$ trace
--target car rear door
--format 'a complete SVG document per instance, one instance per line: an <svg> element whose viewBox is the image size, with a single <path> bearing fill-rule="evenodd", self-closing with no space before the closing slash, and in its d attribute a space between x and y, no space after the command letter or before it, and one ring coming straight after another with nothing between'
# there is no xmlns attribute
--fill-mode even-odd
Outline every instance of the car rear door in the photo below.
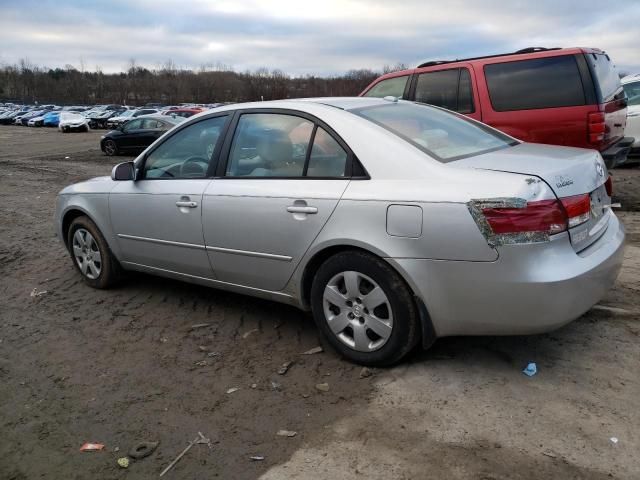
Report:
<svg viewBox="0 0 640 480"><path fill-rule="evenodd" d="M237 113L223 151L227 161L221 164L218 177L208 185L203 197L203 228L207 251L217 279L226 282L265 290L276 291L283 289L306 251L331 215L348 184L352 157L344 143L325 125L317 125L314 119L295 111L283 110L274 111L257 109Z"/></svg>
<svg viewBox="0 0 640 480"><path fill-rule="evenodd" d="M228 116L217 116L203 119L178 130L147 154L140 165L137 181L120 181L110 193L109 204L111 222L122 252L122 261L133 265L205 278L212 278L213 274L205 249L202 228L202 199L203 193L211 181L211 172L219 151L218 146L227 124Z"/></svg>

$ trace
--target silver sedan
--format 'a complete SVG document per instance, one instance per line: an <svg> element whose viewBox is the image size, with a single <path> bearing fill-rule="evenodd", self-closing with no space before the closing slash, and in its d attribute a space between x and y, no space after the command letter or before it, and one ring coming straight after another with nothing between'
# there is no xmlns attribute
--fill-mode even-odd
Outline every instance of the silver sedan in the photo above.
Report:
<svg viewBox="0 0 640 480"><path fill-rule="evenodd" d="M58 196L54 227L70 253L75 267L92 288L112 286L125 270L141 271L291 304L310 311L324 337L341 355L364 365L387 365L398 361L419 343L426 348L439 336L529 334L555 329L587 312L614 283L623 259L624 229L611 209L611 179L597 151L523 143L480 123L438 108L387 98L328 98L231 105L204 112L171 129L133 161L114 166L111 177L97 178L64 188Z"/></svg>

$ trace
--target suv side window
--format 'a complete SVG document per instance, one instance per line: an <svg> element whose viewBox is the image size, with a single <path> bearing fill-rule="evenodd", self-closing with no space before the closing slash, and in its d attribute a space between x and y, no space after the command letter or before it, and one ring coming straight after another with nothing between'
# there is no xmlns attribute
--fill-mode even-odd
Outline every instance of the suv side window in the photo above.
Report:
<svg viewBox="0 0 640 480"><path fill-rule="evenodd" d="M206 178L208 167L228 117L222 116L203 120L188 126L170 137L151 152L146 159L144 167L143 178L148 179L167 179Z"/></svg>
<svg viewBox="0 0 640 480"><path fill-rule="evenodd" d="M406 75L383 80L376 84L368 91L363 95L367 97L377 97L382 98L386 96L393 96L399 98L403 98L405 89L409 76Z"/></svg>
<svg viewBox="0 0 640 480"><path fill-rule="evenodd" d="M473 99L470 74L467 68L452 69L423 73L418 75L415 93L415 101L430 104L461 113L471 113L474 111L473 104Z"/></svg>
<svg viewBox="0 0 640 480"><path fill-rule="evenodd" d="M484 71L489 92L491 103L495 111L508 111L585 105L585 97L577 62L573 55L559 56L486 65Z"/></svg>

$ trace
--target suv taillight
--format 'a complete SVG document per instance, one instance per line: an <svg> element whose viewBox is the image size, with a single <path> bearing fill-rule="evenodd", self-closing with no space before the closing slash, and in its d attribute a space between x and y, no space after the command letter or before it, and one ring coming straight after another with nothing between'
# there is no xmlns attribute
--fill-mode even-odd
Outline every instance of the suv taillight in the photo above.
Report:
<svg viewBox="0 0 640 480"><path fill-rule="evenodd" d="M559 200L545 200L525 202L512 206L499 199L493 200L470 201L469 208L480 229L491 245L530 243L550 240L548 236L563 232L590 220L590 209L591 203L589 193L563 198Z"/></svg>
<svg viewBox="0 0 640 480"><path fill-rule="evenodd" d="M588 134L589 142L596 144L603 141L605 136L606 126L605 121L605 117L604 113L600 112L593 112L588 114Z"/></svg>

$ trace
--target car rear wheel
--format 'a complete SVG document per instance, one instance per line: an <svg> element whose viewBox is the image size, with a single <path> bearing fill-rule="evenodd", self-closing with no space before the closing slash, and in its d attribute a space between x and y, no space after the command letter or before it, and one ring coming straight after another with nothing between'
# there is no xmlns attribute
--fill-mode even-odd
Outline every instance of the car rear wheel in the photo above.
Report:
<svg viewBox="0 0 640 480"><path fill-rule="evenodd" d="M87 216L80 216L73 220L67 234L67 244L75 267L80 273L87 284L94 288L102 289L108 288L116 283L121 275L121 268L117 260L109 248L107 243L97 226Z"/></svg>
<svg viewBox="0 0 640 480"><path fill-rule="evenodd" d="M112 140L106 140L104 144L104 150L105 154L109 156L113 156L117 155L118 151L118 149L116 143Z"/></svg>
<svg viewBox="0 0 640 480"><path fill-rule="evenodd" d="M333 347L345 357L359 364L374 366L386 366L396 363L415 347L419 340L419 316L411 291L401 277L384 261L372 255L358 251L347 251L332 256L319 267L312 284L311 299L313 316L322 334Z"/></svg>

